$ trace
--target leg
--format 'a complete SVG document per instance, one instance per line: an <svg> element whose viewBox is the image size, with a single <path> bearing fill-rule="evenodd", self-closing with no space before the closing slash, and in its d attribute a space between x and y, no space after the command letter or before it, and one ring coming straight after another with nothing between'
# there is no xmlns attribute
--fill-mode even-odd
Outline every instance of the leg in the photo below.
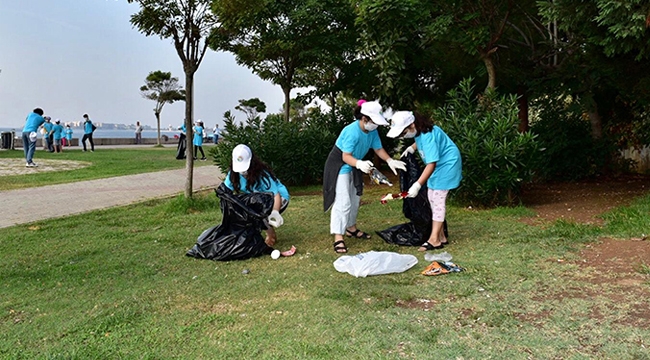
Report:
<svg viewBox="0 0 650 360"><path fill-rule="evenodd" d="M91 151L95 152L94 151L94 146L93 135L94 134L90 133L88 138L91 146Z"/></svg>
<svg viewBox="0 0 650 360"><path fill-rule="evenodd" d="M194 146L193 157L195 161L197 158L198 146Z"/></svg>
<svg viewBox="0 0 650 360"><path fill-rule="evenodd" d="M82 138L83 150L84 152L87 151L86 144L86 140L88 139L88 135L86 134L84 134Z"/></svg>
<svg viewBox="0 0 650 360"><path fill-rule="evenodd" d="M30 149L31 141L29 137L29 133L23 131L22 135L23 147L26 164L29 164L32 160L32 154L30 154Z"/></svg>
<svg viewBox="0 0 650 360"><path fill-rule="evenodd" d="M277 237L275 229L271 226L269 225L268 229L266 231L266 237L265 242L269 247L273 247L275 244L277 240Z"/></svg>
<svg viewBox="0 0 650 360"><path fill-rule="evenodd" d="M352 208L352 198L351 193L352 191L356 197L356 190L353 185L352 180L352 173L346 174L339 174L337 180L335 194L335 200L331 210L330 229L330 233L334 235L334 250L338 253L347 253L347 248L343 240L343 236L349 223L349 219Z"/></svg>
<svg viewBox="0 0 650 360"><path fill-rule="evenodd" d="M446 198L449 190L435 190L429 189L427 193L432 212L432 230L429 238L423 246L419 248L419 251L423 251L442 248L447 241L442 230L446 211Z"/></svg>
<svg viewBox="0 0 650 360"><path fill-rule="evenodd" d="M200 151L202 156L202 160L206 160L206 157L203 150L202 146L198 146L198 147Z"/></svg>

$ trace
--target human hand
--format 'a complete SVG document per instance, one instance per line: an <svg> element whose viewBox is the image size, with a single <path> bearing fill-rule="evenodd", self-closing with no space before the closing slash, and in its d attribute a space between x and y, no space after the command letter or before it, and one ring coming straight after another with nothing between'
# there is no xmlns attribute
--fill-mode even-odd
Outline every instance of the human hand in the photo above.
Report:
<svg viewBox="0 0 650 360"><path fill-rule="evenodd" d="M277 210L273 210L268 218L269 225L270 225L276 228L280 227L283 223L283 219L281 215Z"/></svg>
<svg viewBox="0 0 650 360"><path fill-rule="evenodd" d="M390 158L389 158L387 162L388 165L395 175L397 175L397 171L395 170L399 169L405 171L406 171L406 165L404 162Z"/></svg>
<svg viewBox="0 0 650 360"><path fill-rule="evenodd" d="M417 181L409 188L407 197L410 198L415 198L418 194L421 188L421 185Z"/></svg>
<svg viewBox="0 0 650 360"><path fill-rule="evenodd" d="M408 146L405 150L401 155L401 157L405 157L409 154L413 154L415 151L415 150L412 146Z"/></svg>
<svg viewBox="0 0 650 360"><path fill-rule="evenodd" d="M373 164L371 161L367 160L357 160L356 164L356 168L360 170L365 173L369 173L374 165Z"/></svg>

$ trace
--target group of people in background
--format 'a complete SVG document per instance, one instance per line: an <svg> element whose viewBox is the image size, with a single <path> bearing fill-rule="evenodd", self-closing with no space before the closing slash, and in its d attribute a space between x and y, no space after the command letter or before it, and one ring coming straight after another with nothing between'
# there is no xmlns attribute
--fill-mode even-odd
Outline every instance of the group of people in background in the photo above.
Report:
<svg viewBox="0 0 650 360"><path fill-rule="evenodd" d="M44 115L42 108L36 108L27 116L25 124L22 130L23 147L26 161L26 167L36 167L38 166L33 160L39 130L42 135L43 146L46 151L59 153L62 152L64 146L71 146L73 131L69 124L63 126L60 119L56 119L53 124L50 116ZM92 136L95 127L87 114L84 114L84 135L82 139L83 147L86 152L86 140L90 142L91 151L95 151Z"/></svg>

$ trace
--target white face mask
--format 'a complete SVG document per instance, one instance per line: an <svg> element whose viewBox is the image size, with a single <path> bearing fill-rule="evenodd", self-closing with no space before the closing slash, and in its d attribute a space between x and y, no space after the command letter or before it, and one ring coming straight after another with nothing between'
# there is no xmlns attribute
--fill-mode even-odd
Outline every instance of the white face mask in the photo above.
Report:
<svg viewBox="0 0 650 360"><path fill-rule="evenodd" d="M407 138L412 138L416 136L417 132L415 130L411 130L409 129L405 135L402 137Z"/></svg>
<svg viewBox="0 0 650 360"><path fill-rule="evenodd" d="M365 123L364 126L365 130L370 131L372 131L378 128L378 125L371 122L367 122L369 123Z"/></svg>

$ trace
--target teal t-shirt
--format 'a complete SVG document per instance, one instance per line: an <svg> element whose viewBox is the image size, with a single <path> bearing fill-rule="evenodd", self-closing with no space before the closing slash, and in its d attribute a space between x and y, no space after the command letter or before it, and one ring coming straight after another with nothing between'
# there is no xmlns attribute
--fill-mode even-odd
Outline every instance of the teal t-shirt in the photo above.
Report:
<svg viewBox="0 0 650 360"><path fill-rule="evenodd" d="M72 140L72 138L73 130L70 128L66 128L65 131L65 136L67 140Z"/></svg>
<svg viewBox="0 0 650 360"><path fill-rule="evenodd" d="M281 197L287 200L290 200L290 196L287 188L278 180L273 180L270 176L266 176L259 181L257 185L253 188L253 192L272 193L274 196L279 193ZM245 177L241 174L239 174L240 189L241 193L245 193L246 194L250 193L247 188L247 181ZM230 176L231 172L228 172L224 181L224 185L230 189L230 190L234 190L234 186L230 180Z"/></svg>
<svg viewBox="0 0 650 360"><path fill-rule="evenodd" d="M45 122L44 118L40 115L36 113L32 112L27 116L25 125L22 131L27 133L36 132L39 127Z"/></svg>
<svg viewBox="0 0 650 360"><path fill-rule="evenodd" d="M202 146L203 140L203 127L199 126L194 126L193 129L194 133L193 138L193 145L198 146Z"/></svg>
<svg viewBox="0 0 650 360"><path fill-rule="evenodd" d="M435 190L450 190L458 187L462 178L462 160L461 155L456 145L442 129L435 125L431 131L427 133L422 133L415 137L416 146L422 159L425 164L436 163L436 167L433 173L427 181L427 188Z"/></svg>
<svg viewBox="0 0 650 360"><path fill-rule="evenodd" d="M343 153L351 153L353 157L359 160L363 159L371 148L374 150L382 149L382 146L377 129L367 133L361 130L360 121L357 120L345 127L341 132L335 144ZM344 174L352 172L352 167L345 163L341 168L339 174Z"/></svg>
<svg viewBox="0 0 650 360"><path fill-rule="evenodd" d="M64 127L58 124L54 124L51 131L52 131L54 141L55 140L60 140L62 136L63 128Z"/></svg>

